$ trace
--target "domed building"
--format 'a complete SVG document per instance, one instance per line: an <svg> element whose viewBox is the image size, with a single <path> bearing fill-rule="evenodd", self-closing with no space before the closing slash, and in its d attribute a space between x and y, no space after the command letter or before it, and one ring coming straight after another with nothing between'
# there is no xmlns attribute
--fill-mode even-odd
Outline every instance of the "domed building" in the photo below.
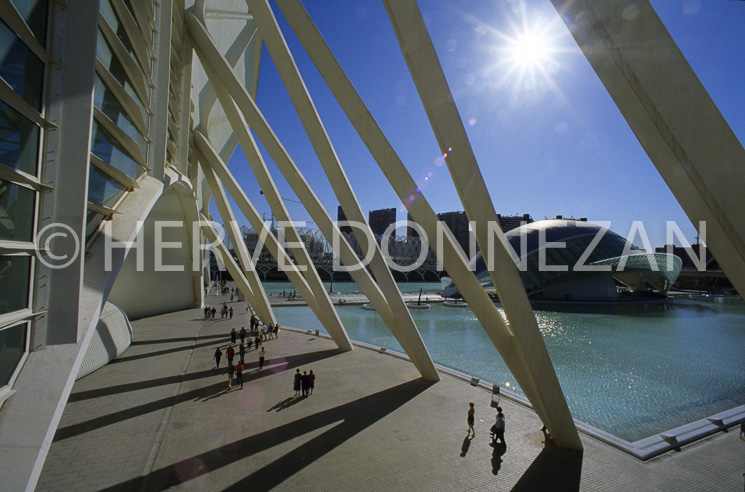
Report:
<svg viewBox="0 0 745 492"><path fill-rule="evenodd" d="M635 246L621 236L607 229L585 221L556 219L539 221L521 226L508 232L505 236L520 260L517 266L526 291L531 300L612 302L641 297L663 297L673 284L681 270L682 262L678 256L664 253L648 253ZM497 296L483 255L480 251L470 262L470 266L485 289ZM443 297L461 297L457 288L452 281L442 291Z"/></svg>

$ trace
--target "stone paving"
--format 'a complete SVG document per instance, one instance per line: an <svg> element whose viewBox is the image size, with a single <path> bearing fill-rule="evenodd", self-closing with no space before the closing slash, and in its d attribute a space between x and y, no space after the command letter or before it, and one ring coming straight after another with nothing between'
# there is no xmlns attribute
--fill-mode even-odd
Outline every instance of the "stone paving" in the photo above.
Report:
<svg viewBox="0 0 745 492"><path fill-rule="evenodd" d="M136 342L116 361L75 383L36 490L218 490L357 491L632 490L742 490L745 467L745 443L734 428L644 463L583 434L584 454L570 453L545 445L540 422L532 410L503 398L501 403L507 416L506 448L489 446L488 430L496 415L488 392L446 374L434 385L421 380L410 362L362 348L342 354L329 339L283 330L278 340L265 341L268 364L259 372L257 350L247 352L244 388L227 389L225 358L216 370L213 355L216 346L226 347L230 329L248 325L245 313L238 313L233 320L204 321L199 308L133 322ZM313 370L318 375L314 395L295 399L291 383L296 369ZM466 413L469 401L476 402L476 438L466 439Z"/></svg>

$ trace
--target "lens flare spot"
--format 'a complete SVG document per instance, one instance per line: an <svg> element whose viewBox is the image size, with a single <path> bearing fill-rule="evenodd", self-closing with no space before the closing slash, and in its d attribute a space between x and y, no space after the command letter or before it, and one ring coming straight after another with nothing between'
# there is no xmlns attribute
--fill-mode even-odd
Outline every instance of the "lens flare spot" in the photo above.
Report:
<svg viewBox="0 0 745 492"><path fill-rule="evenodd" d="M437 167L441 167L445 164L444 157L442 156L438 156L434 161L435 166Z"/></svg>
<svg viewBox="0 0 745 492"><path fill-rule="evenodd" d="M470 126L475 126L477 121L478 120L474 117L473 117L468 120L469 127Z"/></svg>

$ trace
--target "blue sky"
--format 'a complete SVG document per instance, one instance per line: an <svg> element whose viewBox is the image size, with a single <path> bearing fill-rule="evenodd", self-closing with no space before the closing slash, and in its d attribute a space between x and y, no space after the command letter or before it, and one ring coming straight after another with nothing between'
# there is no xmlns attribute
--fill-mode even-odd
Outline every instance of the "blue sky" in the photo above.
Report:
<svg viewBox="0 0 745 492"><path fill-rule="evenodd" d="M558 215L587 218L591 221L611 221L611 229L626 237L633 221L642 220L653 247L664 245L666 220L676 221L690 241L697 234L652 164L549 1L422 0L419 4L498 214L531 214L535 220ZM381 1L305 0L306 7L341 64L436 212L463 210L430 128ZM745 141L745 2L730 0L685 1L656 0L651 3L741 142ZM398 207L400 221L407 217L403 207L279 13L274 11L363 210ZM334 219L338 203L266 50L262 55L257 104ZM539 57L535 77L520 77L520 64L509 47L524 29L544 31L550 50ZM270 217L270 211L239 147L229 164L256 207ZM283 197L297 199L266 154L265 156ZM311 220L300 204L287 202L293 220Z"/></svg>

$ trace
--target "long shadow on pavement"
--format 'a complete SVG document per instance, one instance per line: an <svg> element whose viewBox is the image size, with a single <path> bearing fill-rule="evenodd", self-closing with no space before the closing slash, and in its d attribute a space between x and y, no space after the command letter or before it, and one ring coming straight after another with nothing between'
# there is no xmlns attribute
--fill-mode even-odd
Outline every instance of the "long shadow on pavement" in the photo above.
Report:
<svg viewBox="0 0 745 492"><path fill-rule="evenodd" d="M153 412L191 400L200 400L211 396L225 389L226 381L217 383L173 396L165 398L131 408L122 410L86 421L60 428L56 431L53 442L57 442L113 424ZM340 349L331 349L280 358L283 364L282 371L290 369L342 353ZM243 379L246 381L277 373L276 367L272 369L254 373Z"/></svg>
<svg viewBox="0 0 745 492"><path fill-rule="evenodd" d="M557 447L549 442L514 486L512 491L527 492L538 490L550 490L554 492L574 492L580 490L581 475L583 452L563 449Z"/></svg>
<svg viewBox="0 0 745 492"><path fill-rule="evenodd" d="M136 340L132 341L131 346L155 344L169 343L194 341L198 339L205 339L222 338L226 340L226 344L230 337L229 332L224 334L208 335L202 335L190 337L178 337L162 339L142 340Z"/></svg>
<svg viewBox="0 0 745 492"><path fill-rule="evenodd" d="M202 343L186 345L182 345L182 346L134 355L119 357L111 362L117 363L128 362L137 360L165 355L195 348L201 348L212 345L229 345L228 341L219 344L217 341L208 341ZM194 342L194 339L190 340Z"/></svg>
<svg viewBox="0 0 745 492"><path fill-rule="evenodd" d="M227 490L240 490L265 491L270 490L360 432L374 424L420 394L433 384L420 378L398 385L368 396L297 420L242 439L181 461L172 465L153 471L140 482L140 477L103 489L108 491L141 490L162 490L183 483L321 428L336 423L337 425L230 486Z"/></svg>

